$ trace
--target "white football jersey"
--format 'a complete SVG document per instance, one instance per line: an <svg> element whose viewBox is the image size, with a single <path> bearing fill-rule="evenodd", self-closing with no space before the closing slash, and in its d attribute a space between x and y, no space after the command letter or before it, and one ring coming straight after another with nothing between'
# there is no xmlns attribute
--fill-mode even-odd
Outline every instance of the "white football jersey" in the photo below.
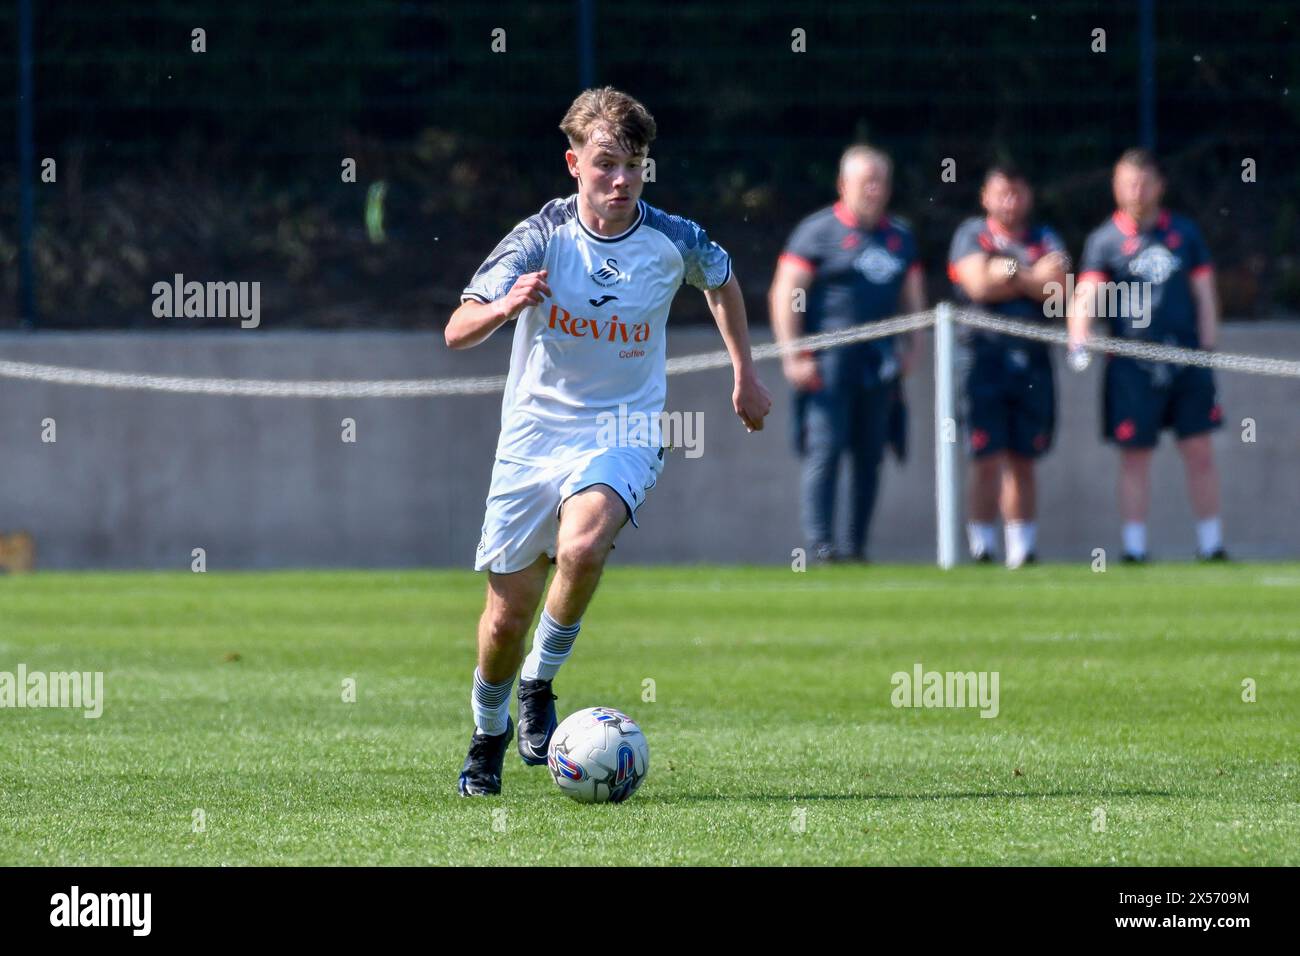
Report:
<svg viewBox="0 0 1300 956"><path fill-rule="evenodd" d="M598 448L602 414L638 413L657 419L666 397L665 334L670 305L683 281L704 291L723 286L731 276L730 256L694 222L666 213L641 201L633 224L620 235L605 238L589 230L579 219L576 195L548 202L540 211L517 225L491 252L460 297L489 303L505 295L521 275L545 269L552 296L518 314L503 405L497 458L525 464L546 464Z"/></svg>

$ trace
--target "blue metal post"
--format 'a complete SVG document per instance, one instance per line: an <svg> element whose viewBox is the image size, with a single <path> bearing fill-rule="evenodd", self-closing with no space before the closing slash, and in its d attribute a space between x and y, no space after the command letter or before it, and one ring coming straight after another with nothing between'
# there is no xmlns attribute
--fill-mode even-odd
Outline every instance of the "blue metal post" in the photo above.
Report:
<svg viewBox="0 0 1300 956"><path fill-rule="evenodd" d="M17 126L20 208L19 239L20 297L20 316L25 327L34 328L37 322L34 269L32 254L35 176L33 118L33 14L31 0L19 0L18 59L18 122Z"/></svg>
<svg viewBox="0 0 1300 956"><path fill-rule="evenodd" d="M1143 147L1154 152L1156 148L1155 61L1156 52L1155 29L1155 0L1140 0L1139 49L1140 60L1139 73L1140 101L1139 108L1140 142Z"/></svg>

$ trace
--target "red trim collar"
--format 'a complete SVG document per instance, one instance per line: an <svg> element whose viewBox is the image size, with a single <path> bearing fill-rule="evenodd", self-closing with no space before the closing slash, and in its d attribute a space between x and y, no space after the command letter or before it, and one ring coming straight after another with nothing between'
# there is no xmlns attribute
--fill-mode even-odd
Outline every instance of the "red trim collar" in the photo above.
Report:
<svg viewBox="0 0 1300 956"><path fill-rule="evenodd" d="M833 206L833 212L838 221L850 228L866 228L861 226L854 214L842 200L837 200ZM891 224L887 214L882 213L878 221L871 229L880 230L890 228Z"/></svg>
<svg viewBox="0 0 1300 956"><path fill-rule="evenodd" d="M838 221L847 227L852 228L858 228L858 223L856 218L843 201L837 201L833 207L834 214Z"/></svg>
<svg viewBox="0 0 1300 956"><path fill-rule="evenodd" d="M1128 214L1122 210L1117 209L1112 216L1112 220L1125 236L1134 237L1141 231L1138 223ZM1161 230L1168 230L1171 224L1171 216L1167 210L1160 210L1154 221L1154 226Z"/></svg>
<svg viewBox="0 0 1300 956"><path fill-rule="evenodd" d="M1023 241L1027 236L1028 230L1027 226L1021 229L1018 233L1014 233L1004 227L990 216L986 216L986 227L991 234L997 236L1015 241Z"/></svg>
<svg viewBox="0 0 1300 956"><path fill-rule="evenodd" d="M1135 220L1128 214L1122 210L1116 209L1112 216L1112 221L1123 234L1130 237L1138 235L1138 226Z"/></svg>

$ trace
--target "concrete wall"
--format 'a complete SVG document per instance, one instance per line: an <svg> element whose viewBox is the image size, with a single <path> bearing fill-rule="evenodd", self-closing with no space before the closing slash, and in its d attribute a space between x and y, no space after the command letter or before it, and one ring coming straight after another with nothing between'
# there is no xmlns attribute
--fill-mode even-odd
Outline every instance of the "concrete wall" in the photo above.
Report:
<svg viewBox="0 0 1300 956"><path fill-rule="evenodd" d="M187 568L192 547L206 548L209 568L469 565L478 539L499 420L499 396L393 400L331 400L210 398L46 385L0 379L0 530L28 529L36 535L39 565L49 568ZM786 562L799 541L796 499L797 464L789 443L789 396L775 363L763 364L764 378L777 401L767 431L749 436L730 411L730 372L697 373L670 378L668 409L704 412L703 457L670 456L662 481L618 544L620 562ZM179 375L285 379L379 379L503 373L510 343L506 335L468 352L450 353L437 335L394 333L271 333L249 330L223 334L0 334L0 358L70 366ZM1300 381L1220 373L1219 386L1227 424L1214 438L1224 477L1224 516L1229 546L1240 557L1300 557ZM1099 362L1082 375L1057 370L1061 420L1057 448L1041 467L1040 552L1045 559L1085 559L1096 545L1119 551L1115 502L1116 454L1098 441ZM887 463L871 545L876 560L932 561L935 539L931 367L927 362L911 383L913 455L905 467ZM1156 456L1151 535L1154 556L1189 557L1196 544L1177 454L1167 438ZM1300 327L1279 323L1228 326L1222 350L1300 358ZM712 329L671 332L670 355L712 350L721 344ZM344 416L357 420L357 444L339 440ZM1240 422L1248 416L1256 421L1257 442L1242 443ZM57 422L57 443L41 443L41 420Z"/></svg>

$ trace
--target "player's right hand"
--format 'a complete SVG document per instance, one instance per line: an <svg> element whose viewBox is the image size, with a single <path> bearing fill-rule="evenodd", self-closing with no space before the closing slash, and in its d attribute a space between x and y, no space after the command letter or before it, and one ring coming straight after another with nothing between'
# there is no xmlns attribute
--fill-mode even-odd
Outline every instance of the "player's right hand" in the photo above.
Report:
<svg viewBox="0 0 1300 956"><path fill-rule="evenodd" d="M795 390L806 392L820 391L823 385L815 358L811 352L801 352L787 357L783 363L783 371L787 380Z"/></svg>
<svg viewBox="0 0 1300 956"><path fill-rule="evenodd" d="M547 269L532 273L527 273L520 276L506 295L500 302L504 321L514 320L522 310L531 306L540 305L544 296L551 297L551 291L547 283Z"/></svg>

